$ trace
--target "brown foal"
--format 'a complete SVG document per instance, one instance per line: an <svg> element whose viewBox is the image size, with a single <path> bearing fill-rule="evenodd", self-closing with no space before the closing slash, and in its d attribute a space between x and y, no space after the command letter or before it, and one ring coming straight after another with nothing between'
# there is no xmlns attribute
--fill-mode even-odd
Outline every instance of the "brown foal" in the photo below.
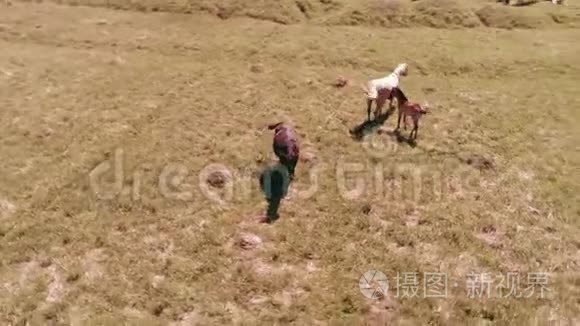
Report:
<svg viewBox="0 0 580 326"><path fill-rule="evenodd" d="M391 96L397 100L398 111L397 132L400 128L401 117L402 119L403 117L404 129L407 130L407 117L410 116L413 122L413 128L409 136L410 139L416 140L419 126L419 120L421 116L428 113L428 106L426 105L422 106L418 103L410 102L401 89L396 87L391 90Z"/></svg>

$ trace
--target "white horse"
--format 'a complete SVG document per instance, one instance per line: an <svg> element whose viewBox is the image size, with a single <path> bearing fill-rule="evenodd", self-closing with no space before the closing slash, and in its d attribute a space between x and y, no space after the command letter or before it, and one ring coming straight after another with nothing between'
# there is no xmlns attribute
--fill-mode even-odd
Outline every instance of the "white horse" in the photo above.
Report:
<svg viewBox="0 0 580 326"><path fill-rule="evenodd" d="M407 76L408 72L408 65L405 63L400 63L392 73L385 77L378 79L370 80L363 89L367 96L367 110L368 120L370 120L370 113L373 100L376 104L376 108L374 114L376 119L380 114L383 106L388 98L391 101L389 105L391 106L392 102L392 98L390 94L391 89L399 86L399 81L402 76Z"/></svg>

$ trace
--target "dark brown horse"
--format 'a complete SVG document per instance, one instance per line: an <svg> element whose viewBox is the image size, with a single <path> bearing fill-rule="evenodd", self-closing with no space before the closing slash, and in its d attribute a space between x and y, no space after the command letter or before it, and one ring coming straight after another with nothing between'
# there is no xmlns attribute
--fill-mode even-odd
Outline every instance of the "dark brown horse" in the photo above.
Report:
<svg viewBox="0 0 580 326"><path fill-rule="evenodd" d="M293 179L296 167L299 157L299 145L296 133L293 128L281 122L267 126L270 130L274 129L273 149L275 154L279 159L281 164L287 168L291 180Z"/></svg>

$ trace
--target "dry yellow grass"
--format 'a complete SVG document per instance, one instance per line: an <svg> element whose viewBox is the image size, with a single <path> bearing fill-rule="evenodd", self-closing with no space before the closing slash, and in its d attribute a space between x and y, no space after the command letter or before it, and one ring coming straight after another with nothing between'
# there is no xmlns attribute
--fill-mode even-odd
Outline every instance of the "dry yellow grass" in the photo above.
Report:
<svg viewBox="0 0 580 326"><path fill-rule="evenodd" d="M245 324L350 325L356 324L443 325L548 325L552 320L568 326L580 323L579 154L578 82L580 75L576 28L563 27L555 29L537 23L536 30L413 28L385 29L386 23L333 26L322 13L333 2L321 2L318 16L310 23L301 18L288 25L234 15L225 21L208 14L151 13L18 2L0 9L0 315L0 325L172 325ZM347 131L365 119L364 99L357 90L333 88L328 84L341 74L357 81L384 75L403 60L412 67L402 86L412 100L431 102L434 112L423 118L415 148L389 135L395 123L393 118L358 142ZM292 119L312 160L299 163L294 190L317 189L306 199L294 193L282 203L279 220L271 225L256 224L251 218L266 208L253 173L271 159L271 133L262 127L279 119ZM470 272L500 275L517 271L525 288L527 273L549 273L548 296L527 298L470 298L467 277ZM404 298L397 296L394 276L403 273L444 273L449 277L447 298ZM204 195L198 178L212 162L228 167L235 186L224 207ZM382 302L366 299L357 287L360 276L372 268L387 274L391 288ZM109 200L100 198L90 181L91 172L106 162L119 167L123 177L115 179L111 168L96 184L106 192L119 180L122 190ZM357 198L348 199L342 186L353 189L358 175L366 187ZM344 183L339 173L348 163L361 165L361 172L348 174ZM493 168L476 169L478 155L493 161ZM559 8L560 15L575 16L578 7ZM353 1L335 10L348 14ZM542 5L507 9L538 10ZM270 6L264 0L248 10ZM483 1L468 4L478 9ZM420 1L405 6L421 7Z"/></svg>
<svg viewBox="0 0 580 326"><path fill-rule="evenodd" d="M92 6L143 12L167 12L185 14L207 13L225 19L236 17L248 17L283 24L293 24L306 22L318 25L352 25L392 27L415 27L419 26L441 28L471 28L483 26L499 28L565 28L578 25L579 17L576 3L565 6L555 6L545 1L511 1L511 5L505 5L493 0L356 0L282 0L278 1L260 0L250 2L242 0L181 0L177 1L157 0L132 1L122 0L20 0L26 2L49 2L62 4ZM521 3L530 3L534 5L516 7Z"/></svg>

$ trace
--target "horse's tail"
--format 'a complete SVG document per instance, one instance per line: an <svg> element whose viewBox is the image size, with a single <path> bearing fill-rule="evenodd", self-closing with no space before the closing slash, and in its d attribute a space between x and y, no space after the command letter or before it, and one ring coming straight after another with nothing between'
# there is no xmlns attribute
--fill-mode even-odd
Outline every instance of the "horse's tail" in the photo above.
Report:
<svg viewBox="0 0 580 326"><path fill-rule="evenodd" d="M368 95L369 94L369 90L367 86L363 83L360 84L361 89L365 95Z"/></svg>

